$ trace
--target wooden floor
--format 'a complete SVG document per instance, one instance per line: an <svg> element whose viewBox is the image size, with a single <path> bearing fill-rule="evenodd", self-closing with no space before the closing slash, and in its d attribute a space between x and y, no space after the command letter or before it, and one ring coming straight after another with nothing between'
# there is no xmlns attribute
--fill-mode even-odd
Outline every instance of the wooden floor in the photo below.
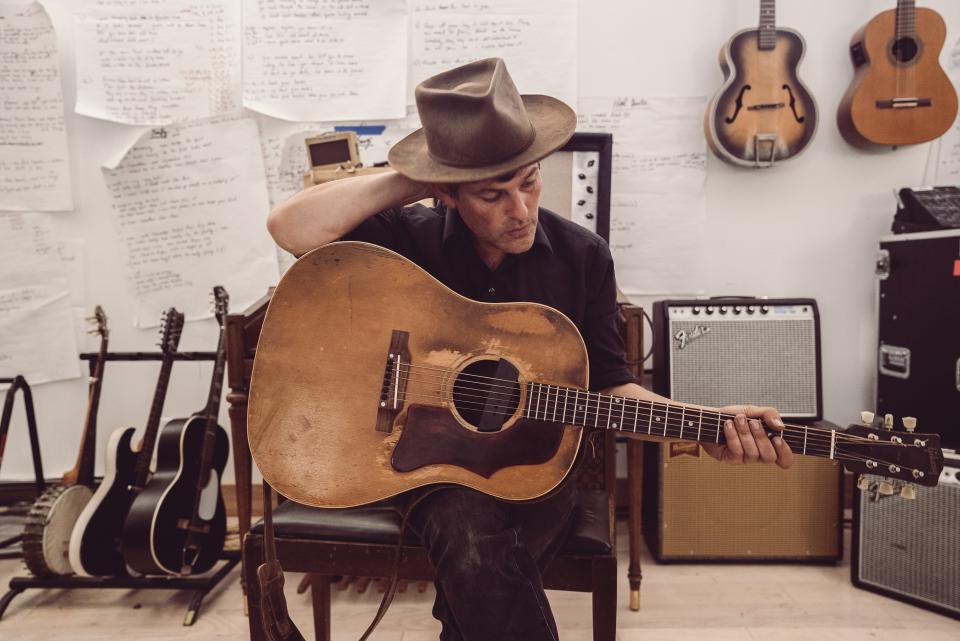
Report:
<svg viewBox="0 0 960 641"><path fill-rule="evenodd" d="M623 581L619 588L618 639L627 641L960 641L960 622L852 587L849 577L849 560L836 567L788 565L657 565L644 552L642 610L634 613L627 608L625 525L620 525L619 552ZM0 641L48 641L196 639L246 639L247 633L237 569L207 598L193 627L180 625L191 595L184 592L109 590L29 590L15 598L0 624ZM383 641L426 641L438 638L439 624L430 617L433 589L421 594L413 588L398 596L372 639ZM334 591L333 618L334 639L356 641L374 615L381 596L374 590L363 593ZM584 593L549 592L563 641L587 641L591 639L590 596ZM287 597L292 616L308 640L313 637L308 595L294 594L301 575L287 575ZM20 560L0 560L0 586L5 590L10 578L23 574Z"/></svg>

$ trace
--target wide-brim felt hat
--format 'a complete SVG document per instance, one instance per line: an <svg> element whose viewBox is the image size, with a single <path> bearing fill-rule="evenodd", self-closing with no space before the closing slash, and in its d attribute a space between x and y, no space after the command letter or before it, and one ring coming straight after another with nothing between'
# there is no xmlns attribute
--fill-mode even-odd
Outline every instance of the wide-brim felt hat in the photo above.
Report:
<svg viewBox="0 0 960 641"><path fill-rule="evenodd" d="M538 161L562 147L575 132L577 119L575 112L563 102L548 95L519 95L502 59L491 58L473 62L426 79L416 87L415 96L422 127L393 146L388 153L389 164L400 173L415 181L427 183L455 183L485 180L506 174Z"/></svg>

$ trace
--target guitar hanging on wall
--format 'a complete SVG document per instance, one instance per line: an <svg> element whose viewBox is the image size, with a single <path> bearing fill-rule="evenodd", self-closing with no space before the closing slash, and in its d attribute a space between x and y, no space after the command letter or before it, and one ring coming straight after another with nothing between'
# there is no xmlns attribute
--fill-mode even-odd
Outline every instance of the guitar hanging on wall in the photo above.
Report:
<svg viewBox="0 0 960 641"><path fill-rule="evenodd" d="M720 52L720 64L726 80L707 108L704 125L707 141L713 152L727 163L748 167L769 167L780 161L795 157L805 150L814 137L818 122L816 101L798 76L798 68L804 56L805 42L802 36L794 30L775 26L775 0L760 0L760 27L741 30L733 35Z"/></svg>
<svg viewBox="0 0 960 641"><path fill-rule="evenodd" d="M203 409L187 418L168 421L162 429L157 444L157 466L152 478L134 500L124 523L121 546L127 566L138 573L188 575L201 573L211 568L219 558L225 542L226 514L220 487L220 481L229 453L229 442L226 431L216 422L219 412L225 364L225 321L228 311L228 294L222 286L214 287L215 315L220 325L219 339L207 403Z"/></svg>
<svg viewBox="0 0 960 641"><path fill-rule="evenodd" d="M100 334L100 345L94 372L89 385L87 411L76 464L72 469L64 473L61 483L50 486L33 504L26 519L22 545L25 564L32 574L38 577L72 574L73 570L69 561L69 544L74 525L93 495L97 416L107 353L108 340L107 317L99 304L95 309L94 316L88 320L95 323L95 328L89 333Z"/></svg>
<svg viewBox="0 0 960 641"><path fill-rule="evenodd" d="M439 483L457 483L506 500L530 500L551 492L573 468L585 428L637 432L683 440L717 443L723 440L723 422L733 415L588 391L588 359L584 343L574 324L560 312L536 303L477 303L453 292L412 262L389 250L365 243L337 242L306 253L283 276L272 297L258 343L249 396L248 435L253 458L270 486L297 502L318 507L349 507L381 500L414 488ZM944 462L937 435L886 431L858 425L843 431L788 424L782 435L795 453L837 460L852 471L883 475L909 483L936 486Z"/></svg>
<svg viewBox="0 0 960 641"><path fill-rule="evenodd" d="M956 118L958 106L957 93L938 61L946 36L944 19L932 9L915 7L915 0L898 0L897 8L881 12L856 33L851 40L850 49L855 75L839 106L837 119L840 132L849 144L863 148L873 148L921 143L938 138L948 130Z"/></svg>
<svg viewBox="0 0 960 641"><path fill-rule="evenodd" d="M106 474L96 492L79 517L71 535L69 557L74 572L86 576L124 576L128 574L120 547L120 541L123 523L132 501L145 485L149 475L152 456L175 354L178 347L184 320L183 314L171 307L164 316L160 346L163 356L149 415L138 450L130 446L135 431L134 427L121 428L114 431L109 440L106 452Z"/></svg>

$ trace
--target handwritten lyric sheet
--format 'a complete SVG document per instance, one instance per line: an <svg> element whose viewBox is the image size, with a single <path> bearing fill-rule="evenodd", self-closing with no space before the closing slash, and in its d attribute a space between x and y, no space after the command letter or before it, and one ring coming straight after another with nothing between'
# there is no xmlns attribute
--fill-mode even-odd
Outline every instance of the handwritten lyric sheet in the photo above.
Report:
<svg viewBox="0 0 960 641"><path fill-rule="evenodd" d="M407 16L405 0L324 0L281 2L277 0L245 0L243 46L243 103L245 107L273 117L290 121L324 121L403 118L406 114L404 97L407 69Z"/></svg>
<svg viewBox="0 0 960 641"><path fill-rule="evenodd" d="M0 253L4 258L0 263L0 377L8 378L22 374L31 385L79 377L80 373L77 355L77 345L69 287L48 220L38 213L0 213Z"/></svg>
<svg viewBox="0 0 960 641"><path fill-rule="evenodd" d="M157 326L162 311L173 304L190 320L211 317L210 295L213 285L223 285L230 294L232 309L242 309L261 297L277 279L277 261L274 246L266 230L265 220L269 205L256 121L244 119L155 129L136 144L116 169L103 168L115 223L121 241L123 264L136 307L135 322L140 327Z"/></svg>
<svg viewBox="0 0 960 641"><path fill-rule="evenodd" d="M189 0L165 2L155 0L135 6L119 0L101 0L99 6L75 17L77 85L76 113L132 125L162 125L240 111L240 6L229 0Z"/></svg>
<svg viewBox="0 0 960 641"><path fill-rule="evenodd" d="M423 80L443 71L481 58L502 57L521 94L544 94L558 98L575 108L577 101L577 3L573 0L531 0L521 3L511 0L468 0L438 2L434 0L411 0L410 57L410 76L407 97L408 104L414 104L414 88Z"/></svg>
<svg viewBox="0 0 960 641"><path fill-rule="evenodd" d="M49 17L41 5L35 2L30 4L0 4L0 93L3 97L3 107L0 113L0 210L17 211L57 211L73 209L59 59L56 35Z"/></svg>
<svg viewBox="0 0 960 641"><path fill-rule="evenodd" d="M578 130L613 133L613 166L611 220L611 249L616 260L618 284L626 294L692 294L702 291L702 270L700 257L705 219L706 148L700 125L707 100L703 97L626 97L586 97L579 100Z"/></svg>

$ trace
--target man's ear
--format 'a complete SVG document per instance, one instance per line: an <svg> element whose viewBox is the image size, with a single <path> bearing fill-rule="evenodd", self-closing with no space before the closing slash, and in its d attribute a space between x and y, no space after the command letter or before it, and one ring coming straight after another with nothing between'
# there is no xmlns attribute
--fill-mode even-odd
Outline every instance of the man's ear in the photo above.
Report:
<svg viewBox="0 0 960 641"><path fill-rule="evenodd" d="M457 209L457 199L450 191L449 186L445 184L434 184L436 183L430 185L434 198L441 201L447 209Z"/></svg>

